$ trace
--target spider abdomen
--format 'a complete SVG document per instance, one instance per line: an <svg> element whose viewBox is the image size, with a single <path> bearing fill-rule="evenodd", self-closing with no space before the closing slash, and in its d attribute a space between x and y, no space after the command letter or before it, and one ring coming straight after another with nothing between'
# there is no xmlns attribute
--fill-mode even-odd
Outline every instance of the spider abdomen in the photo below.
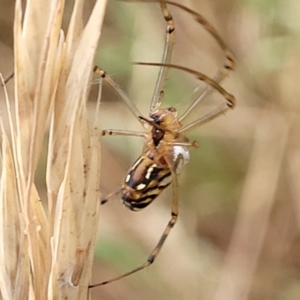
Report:
<svg viewBox="0 0 300 300"><path fill-rule="evenodd" d="M171 182L171 172L168 166L159 166L155 161L151 159L146 156L141 156L133 165L126 176L125 181L122 187L121 193L124 205L131 210L136 211L143 209L151 203Z"/></svg>

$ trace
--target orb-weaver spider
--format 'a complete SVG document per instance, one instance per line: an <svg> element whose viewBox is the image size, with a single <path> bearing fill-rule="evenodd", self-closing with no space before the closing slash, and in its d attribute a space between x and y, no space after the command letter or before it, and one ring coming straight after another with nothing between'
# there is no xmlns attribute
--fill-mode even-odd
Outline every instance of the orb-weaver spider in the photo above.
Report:
<svg viewBox="0 0 300 300"><path fill-rule="evenodd" d="M197 147L197 143L188 139L185 133L210 121L235 106L235 98L223 89L219 84L235 66L234 56L213 27L198 13L180 4L170 1L149 0L144 2L159 2L166 25L166 31L165 46L161 63L136 63L140 65L153 66L159 66L160 70L150 106L149 118L144 117L133 103L105 71L96 66L93 71L99 75L118 93L132 113L142 126L145 131L111 130L103 130L103 136L111 135L118 136L132 136L144 138L145 142L141 156L134 163L125 177L122 187L101 200L102 205L120 193L125 206L134 211L141 210L147 206L165 189L171 184L173 189L172 200L171 217L161 237L145 263L134 269L124 274L103 282L90 285L91 288L103 285L118 280L145 268L154 262L171 230L177 221L178 215L178 184L177 175L182 167L189 161L189 147ZM171 60L174 37L174 23L173 18L166 5L176 6L191 15L212 35L223 51L226 59L224 65L212 79L201 73L192 69L178 65L171 64ZM173 107L161 108L167 72L169 68L178 69L192 74L207 84L205 89L181 116L177 118L177 110ZM227 100L218 107L187 125L182 125L191 112L207 95L211 90L216 90Z"/></svg>

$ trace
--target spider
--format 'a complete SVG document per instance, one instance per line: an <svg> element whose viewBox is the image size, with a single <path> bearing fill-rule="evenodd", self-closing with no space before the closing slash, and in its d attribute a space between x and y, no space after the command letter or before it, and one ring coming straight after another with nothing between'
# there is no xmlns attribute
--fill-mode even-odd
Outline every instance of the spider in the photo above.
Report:
<svg viewBox="0 0 300 300"><path fill-rule="evenodd" d="M135 161L125 177L123 185L116 191L101 199L101 204L105 204L117 195L120 195L124 205L132 211L138 211L146 207L170 185L172 185L172 196L171 217L157 244L152 251L147 260L143 264L124 274L103 282L90 285L89 289L113 282L146 268L154 262L178 218L178 183L177 176L181 169L189 160L189 147L197 147L197 143L188 139L186 133L210 121L235 106L235 98L221 87L219 83L235 66L234 56L213 27L198 13L180 4L171 1L149 0L148 2L159 2L166 26L165 46L161 63L137 63L138 65L155 66L160 67L159 73L151 103L149 117L144 117L133 103L107 73L97 66L93 70L116 91L134 116L140 123L144 130L140 131L117 130L111 129L102 131L102 136L131 136L143 138L145 142L141 156ZM180 65L171 64L171 60L175 30L173 18L166 5L175 6L193 16L212 36L222 49L225 55L225 61L223 66L212 79L197 71ZM168 68L178 69L192 74L200 80L206 83L206 88L179 118L177 112L174 107L162 108L161 106L164 94L164 87ZM191 112L207 95L211 90L216 90L225 98L225 102L218 106L210 112L200 117L188 125L182 125L185 119Z"/></svg>

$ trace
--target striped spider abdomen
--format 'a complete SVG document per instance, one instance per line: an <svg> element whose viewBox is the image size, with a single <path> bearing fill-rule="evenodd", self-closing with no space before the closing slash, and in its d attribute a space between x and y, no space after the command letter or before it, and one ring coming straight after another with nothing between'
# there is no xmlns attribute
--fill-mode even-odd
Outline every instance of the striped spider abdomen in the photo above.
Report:
<svg viewBox="0 0 300 300"><path fill-rule="evenodd" d="M137 211L142 209L149 205L171 182L171 172L168 166L160 166L155 163L154 160L150 159L146 156L141 156L134 164L127 174L126 178L121 190L121 193L124 205L128 208L134 211Z"/></svg>

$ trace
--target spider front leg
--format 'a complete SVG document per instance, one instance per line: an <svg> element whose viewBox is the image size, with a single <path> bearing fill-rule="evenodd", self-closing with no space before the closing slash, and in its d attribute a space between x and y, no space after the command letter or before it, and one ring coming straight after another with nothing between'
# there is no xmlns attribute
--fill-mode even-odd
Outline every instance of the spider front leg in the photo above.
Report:
<svg viewBox="0 0 300 300"><path fill-rule="evenodd" d="M160 2L160 5L163 16L167 26L166 27L165 43L162 60L162 64L169 64L171 61L174 42L174 29L175 31L174 21L172 15L167 8L166 4L164 2ZM164 94L164 88L166 81L167 76L168 68L162 65L159 71L159 74L156 83L153 95L150 106L150 111L152 111L160 105Z"/></svg>
<svg viewBox="0 0 300 300"><path fill-rule="evenodd" d="M140 137L145 138L147 137L146 133L142 132L133 131L125 130L107 129L106 130L102 130L102 136L125 136Z"/></svg>
<svg viewBox="0 0 300 300"><path fill-rule="evenodd" d="M170 166L172 177L172 200L171 213L171 217L157 244L149 256L146 262L134 269L124 274L103 282L95 284L90 285L89 288L93 288L104 285L108 284L121 279L135 273L148 267L154 262L170 232L176 223L178 216L178 181L176 171L177 168L183 158L182 155L178 155L177 159L173 165L169 164ZM110 197L114 196L118 191L108 196Z"/></svg>
<svg viewBox="0 0 300 300"><path fill-rule="evenodd" d="M93 70L94 73L98 75L113 88L125 103L133 115L141 124L145 129L143 121L138 117L142 115L141 113L135 105L127 96L116 82L107 74L105 70L101 69L99 66L95 66Z"/></svg>
<svg viewBox="0 0 300 300"><path fill-rule="evenodd" d="M185 134L192 129L194 129L212 120L225 113L226 111L235 107L236 101L235 97L231 94L226 91L223 87L219 85L219 83L202 73L192 69L182 66L171 64L165 66L167 66L170 68L181 70L194 75L197 79L202 81L209 85L212 88L217 91L225 98L226 102L220 105L212 111L197 119L191 123L179 129L177 133ZM137 63L140 65L157 66L161 66L161 63ZM191 105L194 106L194 104Z"/></svg>

